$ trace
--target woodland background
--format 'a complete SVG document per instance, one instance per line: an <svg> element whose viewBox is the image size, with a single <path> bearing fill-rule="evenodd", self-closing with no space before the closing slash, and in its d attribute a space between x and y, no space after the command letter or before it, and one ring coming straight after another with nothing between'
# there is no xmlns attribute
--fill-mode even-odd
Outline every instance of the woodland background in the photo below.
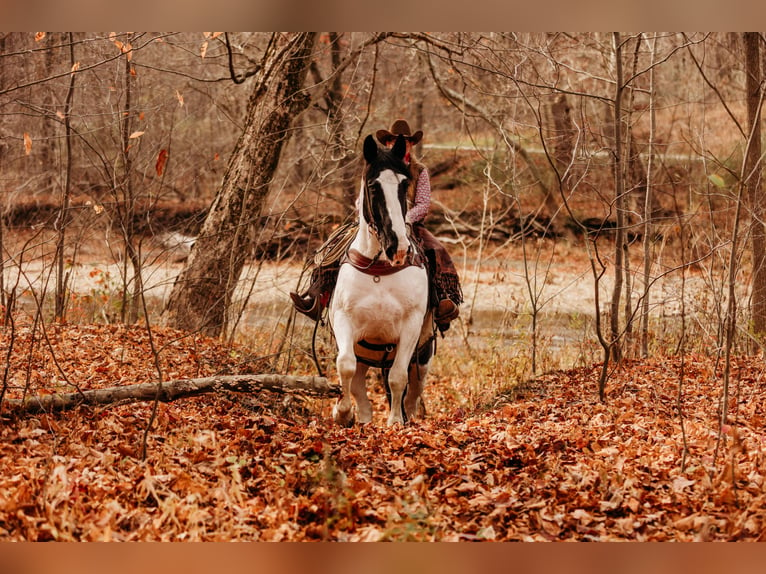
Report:
<svg viewBox="0 0 766 574"><path fill-rule="evenodd" d="M761 33L74 33L0 33L0 192L2 196L2 460L0 537L16 540L759 540L764 529L762 344L766 323L761 127L764 39ZM292 314L286 294L304 283L303 264L328 234L351 216L358 183L360 140L401 116L426 134L419 152L431 173L435 199L428 225L448 245L461 270L466 298L461 318L440 342L427 393L430 417L406 428L336 429L328 418L332 392L312 396L292 388L245 393L222 392L171 402L124 400L57 413L28 407L56 394L224 375L333 375L332 336ZM379 380L369 380L383 412Z"/></svg>

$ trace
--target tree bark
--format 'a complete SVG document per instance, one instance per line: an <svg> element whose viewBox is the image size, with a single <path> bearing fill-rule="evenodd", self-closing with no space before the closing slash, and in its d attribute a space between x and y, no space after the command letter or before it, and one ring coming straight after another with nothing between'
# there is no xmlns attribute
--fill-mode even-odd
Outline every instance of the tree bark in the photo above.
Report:
<svg viewBox="0 0 766 574"><path fill-rule="evenodd" d="M243 131L232 153L223 181L185 266L175 283L164 313L164 320L173 327L189 331L199 331L212 336L220 336L226 332L226 313L248 254L252 252L257 223L283 148L291 136L290 127L295 117L305 110L310 101L303 88L317 33L297 33L288 38L282 47L277 45L264 56L264 63L256 77L248 104Z"/></svg>
<svg viewBox="0 0 766 574"><path fill-rule="evenodd" d="M761 132L762 77L760 49L760 33L744 33L748 130L749 138L745 162L744 181L751 212L751 240L753 263L753 278L751 306L751 313L753 334L761 345L766 337L766 227L765 223L766 207L762 191Z"/></svg>
<svg viewBox="0 0 766 574"><path fill-rule="evenodd" d="M625 240L625 205L622 136L622 98L623 90L622 59L622 41L619 33L613 33L615 50L616 88L614 106L614 169L616 218L615 243L615 278L611 302L610 313L611 358L618 362L622 359L620 336L619 314L621 293L624 279L624 269L626 245Z"/></svg>
<svg viewBox="0 0 766 574"><path fill-rule="evenodd" d="M98 389L74 393L44 395L23 399L12 399L5 402L3 407L14 414L29 414L67 410L82 405L93 405L108 406L128 401L132 402L139 401L145 402L157 400L167 402L209 393L231 392L254 393L265 391L306 394L322 397L338 397L340 393L338 386L331 386L326 378L315 376L294 376L270 374L219 376L191 379L181 379L160 383L147 383Z"/></svg>
<svg viewBox="0 0 766 574"><path fill-rule="evenodd" d="M552 119L553 129L550 137L553 142L553 157L555 161L557 170L564 175L562 179L562 185L565 191L570 191L570 184L573 175L570 168L574 162L575 141L577 136L577 130L572 119L570 105L566 94L561 93L555 99L550 108Z"/></svg>

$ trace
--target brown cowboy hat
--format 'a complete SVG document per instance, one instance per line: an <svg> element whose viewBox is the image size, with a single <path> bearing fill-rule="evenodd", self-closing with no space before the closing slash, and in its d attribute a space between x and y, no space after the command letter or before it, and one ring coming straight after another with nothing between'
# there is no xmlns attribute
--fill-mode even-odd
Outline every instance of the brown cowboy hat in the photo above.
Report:
<svg viewBox="0 0 766 574"><path fill-rule="evenodd" d="M415 146L423 138L423 131L419 130L412 134L410 127L407 121L398 118L392 125L390 130L381 129L376 132L376 136L380 143L384 145L389 141L396 139L397 135L402 135Z"/></svg>

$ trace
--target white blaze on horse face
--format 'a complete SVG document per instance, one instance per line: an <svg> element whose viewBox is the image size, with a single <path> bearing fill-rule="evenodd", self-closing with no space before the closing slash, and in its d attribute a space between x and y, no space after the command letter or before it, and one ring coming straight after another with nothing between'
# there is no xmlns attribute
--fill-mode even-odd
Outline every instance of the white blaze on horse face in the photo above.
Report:
<svg viewBox="0 0 766 574"><path fill-rule="evenodd" d="M404 216L398 194L400 184L406 177L391 170L386 170L381 172L378 178L385 196L386 204L390 219L392 223L392 228L398 239L398 248L393 260L391 261L392 265L398 266L404 264L410 248Z"/></svg>

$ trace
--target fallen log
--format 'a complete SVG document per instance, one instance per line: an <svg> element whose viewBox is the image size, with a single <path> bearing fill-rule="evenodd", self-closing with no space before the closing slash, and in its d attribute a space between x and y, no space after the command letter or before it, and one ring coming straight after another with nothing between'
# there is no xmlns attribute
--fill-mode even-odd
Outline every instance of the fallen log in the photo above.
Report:
<svg viewBox="0 0 766 574"><path fill-rule="evenodd" d="M29 397L25 399L7 399L0 410L17 414L26 413L30 414L68 410L80 405L97 405L106 406L129 401L152 401L156 399L163 402L167 402L208 393L223 392L255 393L265 390L282 393L299 393L322 397L340 396L340 387L330 385L326 377L312 376L297 376L270 374L259 374L255 375L232 375L173 380L162 383L145 383L90 390L72 393L59 393Z"/></svg>

